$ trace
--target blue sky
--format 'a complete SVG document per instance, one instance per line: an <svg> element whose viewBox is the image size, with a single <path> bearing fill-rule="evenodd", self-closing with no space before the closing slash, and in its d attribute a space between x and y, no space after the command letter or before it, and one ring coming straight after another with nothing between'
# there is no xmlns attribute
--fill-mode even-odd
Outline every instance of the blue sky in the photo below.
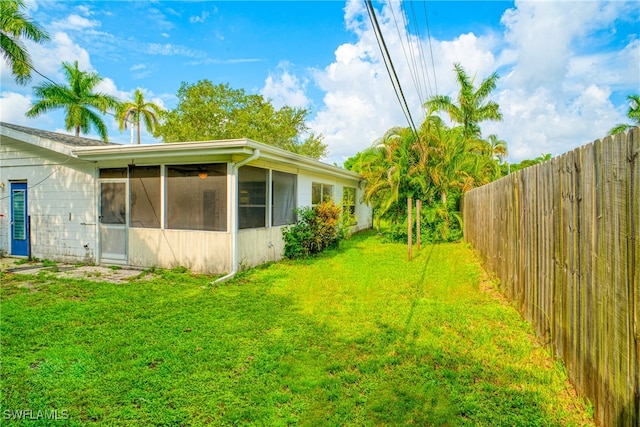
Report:
<svg viewBox="0 0 640 427"><path fill-rule="evenodd" d="M348 157L369 146L391 126L407 126L380 57L363 1L233 1L213 2L71 1L29 0L29 14L49 32L52 40L45 46L28 45L36 69L61 83L60 61L79 61L81 68L98 72L105 80L99 89L125 100L140 86L147 97L169 109L176 105L175 95L181 83L206 79L269 97L276 106L289 105L310 109L309 131L323 134L331 154L324 160L340 164ZM453 62L458 62L479 81L495 71L501 76L493 98L501 105L504 122L483 125L484 136L493 133L507 141L512 162L546 153L557 155L603 136L614 124L625 121L626 95L640 92L640 10L636 1L547 1L530 2L476 1L374 2L380 23L415 121L424 116L421 104L435 93L456 95ZM33 99L32 86L41 81L35 77L29 86L17 86L1 64L0 120L49 130L64 131L62 113L51 113L34 120L23 117ZM107 118L111 141L128 143L130 134L120 132L114 120ZM155 142L151 136L143 132L143 142Z"/></svg>

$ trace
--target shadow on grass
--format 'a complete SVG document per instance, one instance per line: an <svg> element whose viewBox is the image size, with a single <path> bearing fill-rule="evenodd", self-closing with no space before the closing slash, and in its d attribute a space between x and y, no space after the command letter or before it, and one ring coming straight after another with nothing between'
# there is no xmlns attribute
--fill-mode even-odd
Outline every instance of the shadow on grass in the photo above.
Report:
<svg viewBox="0 0 640 427"><path fill-rule="evenodd" d="M403 249L393 245L374 248L370 235L355 235L338 257L326 257L312 261L273 264L216 287L209 287L210 278L181 271L164 271L152 280L120 285L82 281L49 282L36 293L18 289L19 279L1 287L2 319L0 326L3 362L0 367L2 392L0 405L3 409L64 410L70 415L65 424L150 425L378 425L556 425L562 423L557 414L548 413L550 402L536 390L549 384L549 373L534 376L500 337L501 332L481 333L482 328L495 328L497 322L473 312L468 304L456 305L438 296L450 292L448 287L431 296L435 274L445 267L432 246L418 265L403 265L394 260ZM388 273L383 269L355 284L354 274L382 264L394 266ZM485 346L496 354L483 356ZM502 313L494 317L507 325ZM317 281L303 284L308 275Z"/></svg>

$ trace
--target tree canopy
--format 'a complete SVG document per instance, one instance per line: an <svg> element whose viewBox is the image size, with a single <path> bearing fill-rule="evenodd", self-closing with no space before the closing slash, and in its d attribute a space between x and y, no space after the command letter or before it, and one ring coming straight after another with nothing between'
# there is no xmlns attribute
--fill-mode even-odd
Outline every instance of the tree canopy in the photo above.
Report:
<svg viewBox="0 0 640 427"><path fill-rule="evenodd" d="M120 104L116 98L103 93L96 93L93 89L103 80L98 74L80 70L78 66L78 60L73 65L65 62L62 63L63 72L67 81L68 85L60 85L49 82L44 82L34 87L34 92L40 99L36 101L26 113L26 117L36 117L49 111L61 108L66 111L65 122L66 131L75 130L76 137L83 133L89 133L91 127L95 127L102 140L107 141L108 137L107 128L100 115L95 112L104 113L110 110L115 110L119 108Z"/></svg>
<svg viewBox="0 0 640 427"><path fill-rule="evenodd" d="M2 0L0 3L0 50L17 83L24 84L31 79L31 59L21 39L27 39L39 43L49 40L48 34L35 22L30 20L21 10L25 8L23 0Z"/></svg>
<svg viewBox="0 0 640 427"><path fill-rule="evenodd" d="M142 91L139 87L135 92L133 101L124 102L120 106L117 113L120 129L121 131L127 128L128 122L137 127L137 143L141 144L140 130L141 121L144 123L147 130L152 133L159 124L159 118L165 113L159 106L152 102L146 102Z"/></svg>
<svg viewBox="0 0 640 427"><path fill-rule="evenodd" d="M633 122L631 123L627 123L619 124L614 127L609 131L609 135L615 135L619 133L624 132L635 126L640 126L640 95L638 94L627 95L627 98L629 105L627 113L627 117Z"/></svg>
<svg viewBox="0 0 640 427"><path fill-rule="evenodd" d="M481 133L479 124L484 120L498 121L502 121L502 115L496 102L487 100L492 91L496 88L497 81L500 77L495 73L483 80L477 88L474 85L474 78L470 78L462 66L456 63L454 69L460 90L456 100L452 100L449 96L436 95L426 102L425 106L429 113L441 111L447 112L451 119L455 122L463 126L464 136L468 138L473 137L480 137Z"/></svg>
<svg viewBox="0 0 640 427"><path fill-rule="evenodd" d="M460 93L455 103L448 97L437 96L426 102L427 116L416 133L407 128L397 127L390 129L371 147L345 162L345 166L362 174L367 183L364 193L364 200L372 204L378 217L390 219L396 223L406 219L406 199L410 197L425 202L424 221L429 240L445 240L459 238L461 234L458 204L461 195L468 190L495 180L502 175L500 165L507 153L506 143L493 134L486 140L481 137L480 121L489 120L501 120L498 103L486 100L494 88L497 75L493 74L476 89L462 67L456 64L455 69L460 87ZM435 115L438 110L448 112L454 124L450 128L439 116Z"/></svg>
<svg viewBox="0 0 640 427"><path fill-rule="evenodd" d="M308 129L305 120L309 113L306 109L285 106L279 109L275 108L270 101L257 94L248 94L242 89L234 89L226 84L214 84L208 80L202 80L195 84L183 82L177 93L178 101L176 108L168 112L164 123L157 127L155 135L162 138L164 142L199 141L222 139L248 138L317 159L327 155L327 147L322 141L322 135L309 134L303 141L302 136Z"/></svg>

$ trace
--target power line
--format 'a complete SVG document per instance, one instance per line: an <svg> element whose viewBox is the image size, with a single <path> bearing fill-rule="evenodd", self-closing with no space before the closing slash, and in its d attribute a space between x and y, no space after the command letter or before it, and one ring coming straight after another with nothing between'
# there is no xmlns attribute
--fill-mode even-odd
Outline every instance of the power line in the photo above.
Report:
<svg viewBox="0 0 640 427"><path fill-rule="evenodd" d="M436 95L438 94L437 81L436 77L435 64L433 56L432 42L431 40L430 29L429 25L427 9L426 5L426 1L423 2L427 33L427 37L429 42L429 46L430 52L433 75L435 90Z"/></svg>
<svg viewBox="0 0 640 427"><path fill-rule="evenodd" d="M418 77L418 70L415 59L415 56L411 50L411 44L408 33L406 30L407 23L401 8L401 13L403 20L403 28L405 29L404 33L407 43L407 48L406 50L402 35L391 3L389 3L389 6L393 20L395 25L402 49L405 59L409 68L409 71L418 95L421 105L424 104L424 99L422 87L420 80ZM406 53L409 48L409 54Z"/></svg>
<svg viewBox="0 0 640 427"><path fill-rule="evenodd" d="M418 133L415 125L405 97L387 47L379 25L377 19L371 0L365 0L365 2L367 9L374 31L388 74L399 102L412 131L417 139Z"/></svg>
<svg viewBox="0 0 640 427"><path fill-rule="evenodd" d="M418 47L420 58L422 75L423 79L426 83L426 86L428 86L429 96L433 96L433 91L431 86L431 82L429 77L428 68L426 63L424 51L419 28L418 21L413 2L410 2L411 6L411 11L413 19L414 28L418 42ZM424 104L424 101L421 103Z"/></svg>
<svg viewBox="0 0 640 427"><path fill-rule="evenodd" d="M391 73L389 69L389 66L386 61L383 54L383 62L389 76L391 80L392 86L393 88L406 120L410 123L409 118L404 108L402 108L402 104L400 96L396 87L395 83L391 77ZM377 34L375 31L375 26L369 10L367 4L367 10L370 21L376 37L376 41L378 45L382 54L383 50Z"/></svg>

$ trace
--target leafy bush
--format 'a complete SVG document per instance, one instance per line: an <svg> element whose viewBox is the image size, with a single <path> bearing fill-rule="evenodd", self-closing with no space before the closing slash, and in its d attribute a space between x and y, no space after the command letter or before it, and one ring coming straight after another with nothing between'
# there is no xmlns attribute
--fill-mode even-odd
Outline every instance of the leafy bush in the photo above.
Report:
<svg viewBox="0 0 640 427"><path fill-rule="evenodd" d="M341 209L331 201L320 203L312 208L307 207L301 208L296 210L298 221L295 225L290 226L283 229L283 237L285 242L284 255L291 259L304 258L322 252L325 248L336 247L342 235L340 225L341 215Z"/></svg>
<svg viewBox="0 0 640 427"><path fill-rule="evenodd" d="M349 211L343 209L342 213L340 216L340 222L338 232L339 236L339 240L347 240L351 238L351 227L357 225L357 217Z"/></svg>

